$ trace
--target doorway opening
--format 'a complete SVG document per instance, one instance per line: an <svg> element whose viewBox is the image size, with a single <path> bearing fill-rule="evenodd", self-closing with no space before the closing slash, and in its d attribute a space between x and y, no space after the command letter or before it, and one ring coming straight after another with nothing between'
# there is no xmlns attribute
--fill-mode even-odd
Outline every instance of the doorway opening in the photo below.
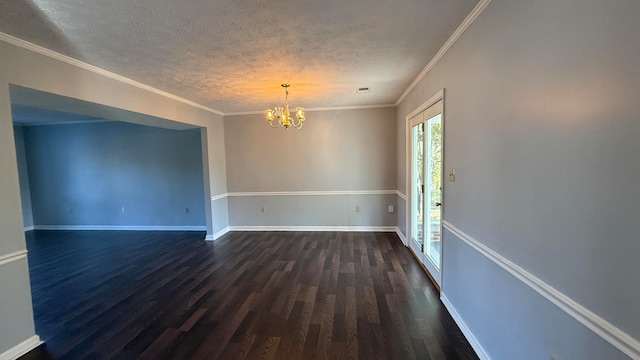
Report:
<svg viewBox="0 0 640 360"><path fill-rule="evenodd" d="M66 274L80 274L101 264L106 268L133 264L125 260L129 251L138 248L136 243L123 241L119 251L110 250L102 264L80 261L100 252L120 233L113 230L136 230L136 235L159 237L171 230L203 239L209 221L206 216L211 203L208 193L207 164L203 159L207 146L200 127L159 118L10 84L11 114L16 151L16 158L27 250L31 251L34 238L55 235L63 238L70 237L75 230L82 230L82 241L74 242L61 257L73 265L86 264L85 268L59 267L52 272L66 279ZM45 271L39 286L31 282L32 303L36 332L47 342L58 324L50 319L56 316L71 316L70 305L81 303L85 294L77 294L73 291L65 292L74 299L55 299L64 303L52 311L51 283L45 283L52 271ZM41 263L52 265L45 246L42 251L29 252L30 265ZM30 280L37 277L30 268ZM163 230L151 232L139 230Z"/></svg>

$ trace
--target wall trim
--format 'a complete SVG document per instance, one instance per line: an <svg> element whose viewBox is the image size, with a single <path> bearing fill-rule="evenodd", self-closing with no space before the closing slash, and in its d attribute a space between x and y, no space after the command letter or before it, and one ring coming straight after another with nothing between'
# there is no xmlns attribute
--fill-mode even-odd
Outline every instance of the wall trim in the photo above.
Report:
<svg viewBox="0 0 640 360"><path fill-rule="evenodd" d="M207 231L206 226L131 226L109 225L37 225L33 227L36 230L72 230L70 231L83 230L112 230L135 231Z"/></svg>
<svg viewBox="0 0 640 360"><path fill-rule="evenodd" d="M24 355L30 351L44 343L41 340L38 335L34 335L21 343L6 351L0 355L0 360L14 360Z"/></svg>
<svg viewBox="0 0 640 360"><path fill-rule="evenodd" d="M227 197L240 197L263 196L312 196L335 195L396 195L398 190L339 190L337 191L286 191L264 192L231 192L227 193Z"/></svg>
<svg viewBox="0 0 640 360"><path fill-rule="evenodd" d="M478 340L465 323L460 315L452 304L442 291L440 298L443 304L450 314L464 335L466 339L470 344L476 353L477 356L482 360L489 360L491 359L482 346Z"/></svg>
<svg viewBox="0 0 640 360"><path fill-rule="evenodd" d="M27 257L27 251L26 249L24 250L17 251L3 255L0 255L0 265L2 265L10 263Z"/></svg>
<svg viewBox="0 0 640 360"><path fill-rule="evenodd" d="M13 45L45 56L68 64L114 80L123 83L130 85L143 90L148 91L167 98L222 116L231 116L244 115L263 114L264 111L231 112L225 113L153 87L139 82L76 59L18 38L5 33L0 32L0 40ZM354 109L367 109L397 107L397 103L393 104L383 104L363 105L311 108L305 109L306 112L315 111L349 110Z"/></svg>
<svg viewBox="0 0 640 360"><path fill-rule="evenodd" d="M443 226L461 240L505 270L565 312L579 322L588 328L625 354L634 359L640 359L640 341L636 339L598 315L581 305L571 298L504 257L485 245L470 236L446 221L443 221Z"/></svg>
<svg viewBox="0 0 640 360"><path fill-rule="evenodd" d="M396 194L401 198L406 201L407 201L407 195L406 195L402 193L398 190L396 190Z"/></svg>
<svg viewBox="0 0 640 360"><path fill-rule="evenodd" d="M225 115L219 111L169 93L150 86L125 77L70 57L26 41L7 34L0 32L0 40L13 45L48 57L91 72L111 79L116 81L130 85L143 90L148 91L167 98L219 115Z"/></svg>
<svg viewBox="0 0 640 360"><path fill-rule="evenodd" d="M396 232L397 227L393 226L230 226L228 231L306 231L325 231L348 232Z"/></svg>
<svg viewBox="0 0 640 360"><path fill-rule="evenodd" d="M35 229L33 225L29 226L24 227L24 231L26 232L27 231L31 231Z"/></svg>
<svg viewBox="0 0 640 360"><path fill-rule="evenodd" d="M211 196L211 201L219 200L228 197L240 197L263 196L310 196L333 195L398 195L406 200L406 196L397 190L340 190L336 191L287 191L265 192L229 192Z"/></svg>
<svg viewBox="0 0 640 360"><path fill-rule="evenodd" d="M208 235L206 240L210 240L212 240L210 241L216 240L226 234L230 231L230 228L228 226L226 227L214 234L213 234L211 238L209 239L209 237Z"/></svg>
<svg viewBox="0 0 640 360"><path fill-rule="evenodd" d="M400 104L405 98L430 71L434 68L437 63L448 51L453 45L484 10L492 0L481 0L471 12L459 26L435 55L395 103L396 106Z"/></svg>
<svg viewBox="0 0 640 360"><path fill-rule="evenodd" d="M309 108L305 108L305 112L320 111L325 111L348 110L370 109L381 108L387 108L396 107L396 104L375 104L373 105L363 105L345 106L325 107ZM265 111L263 110L261 111L255 111L235 112L225 113L224 116L229 116L252 115L264 115Z"/></svg>
<svg viewBox="0 0 640 360"><path fill-rule="evenodd" d="M222 193L217 195L211 196L211 201L215 201L217 200L226 198L228 195L228 193Z"/></svg>
<svg viewBox="0 0 640 360"><path fill-rule="evenodd" d="M406 246L408 245L407 240L403 233L402 232L399 227L396 227L395 230L395 232L398 236L404 245Z"/></svg>

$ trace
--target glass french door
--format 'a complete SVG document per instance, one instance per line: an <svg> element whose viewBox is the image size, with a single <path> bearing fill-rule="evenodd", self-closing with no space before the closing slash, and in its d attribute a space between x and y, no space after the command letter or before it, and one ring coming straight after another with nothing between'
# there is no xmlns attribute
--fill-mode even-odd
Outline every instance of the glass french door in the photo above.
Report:
<svg viewBox="0 0 640 360"><path fill-rule="evenodd" d="M411 211L412 226L411 227L411 238L421 249L424 244L424 228L423 224L424 216L424 168L423 164L424 154L424 123L421 121L412 126L411 135L412 142L411 151L412 156L411 199L412 206Z"/></svg>
<svg viewBox="0 0 640 360"><path fill-rule="evenodd" d="M423 247L424 253L438 271L440 270L441 254L442 201L442 127L441 114L439 113L425 121L427 144L425 154L426 160L424 164L427 176L426 186L427 188L424 195L426 207L425 234L425 243Z"/></svg>
<svg viewBox="0 0 640 360"><path fill-rule="evenodd" d="M410 120L410 153L411 171L410 208L411 212L410 224L412 246L423 264L435 282L440 286L441 278L442 246L442 173L443 149L442 101L440 100Z"/></svg>

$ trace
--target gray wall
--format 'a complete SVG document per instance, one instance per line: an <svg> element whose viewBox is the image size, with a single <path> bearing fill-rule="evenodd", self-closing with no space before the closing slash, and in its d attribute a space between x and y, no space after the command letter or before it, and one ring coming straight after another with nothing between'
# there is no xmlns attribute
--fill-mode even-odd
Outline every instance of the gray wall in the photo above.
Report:
<svg viewBox="0 0 640 360"><path fill-rule="evenodd" d="M9 85L13 84L128 111L130 119L115 119L134 122L143 121L138 115L142 114L205 128L208 134L206 145L208 163L202 169L207 173L209 194L226 193L224 153L224 127L222 116L160 94L143 89L39 54L35 52L0 41L0 190L0 257L24 251L25 245L15 145L13 131ZM10 256L12 261L0 265L0 339L0 354L17 347L24 342L33 344L35 334L29 287L27 259ZM212 219L215 214L209 209L212 217L207 218L207 237L228 226L228 219Z"/></svg>
<svg viewBox="0 0 640 360"><path fill-rule="evenodd" d="M222 196L227 193L225 140L224 127L223 121L219 121L205 128L201 129L201 141L203 148L203 167L205 183L209 183L209 187L205 186L205 196L210 205L205 208L207 221L207 240L214 240L221 235L227 232L229 223L228 208L226 197Z"/></svg>
<svg viewBox="0 0 640 360"><path fill-rule="evenodd" d="M640 339L640 288L636 285L639 272L640 194L636 183L640 173L640 125L640 104L637 99L640 89L639 3L634 1L493 1L474 23L398 107L398 133L405 134L405 116L440 89L445 87L445 169L456 168L456 182L444 182L445 221L636 339ZM548 359L553 352L561 359L613 359L626 357L607 343L492 262L449 231L444 232L443 292L493 359ZM398 152L398 186L403 189L405 179L404 136Z"/></svg>
<svg viewBox="0 0 640 360"><path fill-rule="evenodd" d="M32 207L27 163L25 146L24 141L24 134L22 126L13 126L14 134L14 138L16 146L16 152L20 185L20 192L22 208L23 222L25 229L32 228L34 224L33 219Z"/></svg>
<svg viewBox="0 0 640 360"><path fill-rule="evenodd" d="M123 228L132 227L153 227L196 230L205 227L205 199L203 187L202 154L199 129L181 130L171 130L118 122L96 122L91 123L37 126L28 126L23 129L27 159L34 219L36 227L49 226L61 227L70 226L81 226L99 229L103 226Z"/></svg>
<svg viewBox="0 0 640 360"><path fill-rule="evenodd" d="M6 256L25 250L25 244L21 206L19 181L18 177L16 156L8 88L6 84L0 87L0 190L0 244L0 256ZM31 303L28 267L26 258L13 257L17 260L0 265L0 320L0 354L31 338L35 333Z"/></svg>
<svg viewBox="0 0 640 360"><path fill-rule="evenodd" d="M225 116L225 129L227 176L228 190L232 195L227 199L229 203L229 222L231 226L396 226L396 214L387 212L388 205L396 205L396 195L374 192L387 190L394 194L396 186L396 167L395 108L374 108L357 110L307 111L307 120L302 130L290 129L271 129L262 115ZM273 192L302 192L325 192L319 195L299 195L263 194ZM232 193L262 193L237 196ZM267 209L265 213L260 212L261 205ZM360 206L360 212L355 212L355 205ZM341 191L352 194L334 194Z"/></svg>

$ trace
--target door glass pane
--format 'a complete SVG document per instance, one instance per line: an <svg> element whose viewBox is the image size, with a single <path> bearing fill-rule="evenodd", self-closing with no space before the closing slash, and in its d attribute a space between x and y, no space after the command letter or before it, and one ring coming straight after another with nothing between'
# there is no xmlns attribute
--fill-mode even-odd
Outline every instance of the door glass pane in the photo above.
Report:
<svg viewBox="0 0 640 360"><path fill-rule="evenodd" d="M411 188L412 203L412 221L411 238L423 248L424 238L423 222L424 214L424 163L423 159L424 155L424 123L420 123L412 127L412 132L411 136L412 142L411 152L412 170Z"/></svg>
<svg viewBox="0 0 640 360"><path fill-rule="evenodd" d="M427 189L425 195L426 208L425 231L426 242L423 248L424 252L438 270L440 266L441 252L442 188L442 127L441 114L437 114L426 121L426 155L425 170L427 179L425 183Z"/></svg>

